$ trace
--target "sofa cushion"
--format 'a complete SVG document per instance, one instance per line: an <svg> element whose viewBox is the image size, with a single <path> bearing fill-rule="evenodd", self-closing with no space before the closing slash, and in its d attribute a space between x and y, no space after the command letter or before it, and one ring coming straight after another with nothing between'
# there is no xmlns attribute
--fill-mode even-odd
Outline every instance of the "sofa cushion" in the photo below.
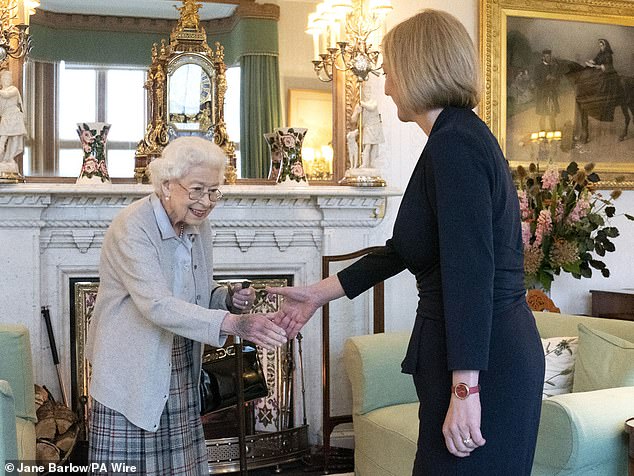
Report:
<svg viewBox="0 0 634 476"><path fill-rule="evenodd" d="M621 475L627 474L627 443L623 430L623 422L631 415L634 387L625 387L559 395L543 400L534 465L532 476L555 475L570 476Z"/></svg>
<svg viewBox="0 0 634 476"><path fill-rule="evenodd" d="M568 337L555 337L542 339L542 345L544 350L545 360L545 377L543 391L543 398L572 392L573 382L573 375L578 342L578 336L572 336Z"/></svg>
<svg viewBox="0 0 634 476"><path fill-rule="evenodd" d="M416 451L418 434L418 403L409 403L385 407L360 415L354 415L355 448L355 473L361 476L399 476L412 474L413 465Z"/></svg>
<svg viewBox="0 0 634 476"><path fill-rule="evenodd" d="M12 390L15 401L15 412L17 417L29 419L34 422L37 420L35 409L33 373L33 367L31 353L31 347L28 330L24 325L0 324L0 379L7 380Z"/></svg>
<svg viewBox="0 0 634 476"><path fill-rule="evenodd" d="M574 375L573 392L580 392L619 387L634 386L634 343L613 335L579 324L579 344Z"/></svg>
<svg viewBox="0 0 634 476"><path fill-rule="evenodd" d="M404 357L406 353L410 332L401 332L358 336L347 339L344 346L344 363L347 374L355 391L353 393L353 414L363 414L381 407L406 403L417 403L418 399L411 375L400 373L400 362Z"/></svg>

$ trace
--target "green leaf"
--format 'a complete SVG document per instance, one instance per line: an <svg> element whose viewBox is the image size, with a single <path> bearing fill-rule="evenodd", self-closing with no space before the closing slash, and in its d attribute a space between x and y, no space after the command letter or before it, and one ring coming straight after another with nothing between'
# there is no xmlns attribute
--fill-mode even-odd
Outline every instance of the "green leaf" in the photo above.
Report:
<svg viewBox="0 0 634 476"><path fill-rule="evenodd" d="M605 241L604 239L603 245L604 249L608 252L614 252L615 250L615 245L610 241L606 239Z"/></svg>
<svg viewBox="0 0 634 476"><path fill-rule="evenodd" d="M605 228L606 235L611 238L614 238L619 236L619 230L615 227L609 227Z"/></svg>
<svg viewBox="0 0 634 476"><path fill-rule="evenodd" d="M610 218L614 217L614 216L616 212L616 208L613 206L609 206L605 208L605 210L606 216Z"/></svg>
<svg viewBox="0 0 634 476"><path fill-rule="evenodd" d="M592 173L587 176L587 180L590 182L595 183L600 181L598 174L594 173Z"/></svg>
<svg viewBox="0 0 634 476"><path fill-rule="evenodd" d="M592 270L588 267L589 268L581 268L580 271L581 276L587 278L591 278L592 274Z"/></svg>
<svg viewBox="0 0 634 476"><path fill-rule="evenodd" d="M596 269L600 270L605 268L606 266L604 262L597 260L590 259L589 262L590 266L591 266Z"/></svg>
<svg viewBox="0 0 634 476"><path fill-rule="evenodd" d="M625 217L629 220L634 221L634 216L628 214L624 214Z"/></svg>
<svg viewBox="0 0 634 476"><path fill-rule="evenodd" d="M601 273L605 278L609 278L610 274L610 272L608 268L605 268L601 270Z"/></svg>

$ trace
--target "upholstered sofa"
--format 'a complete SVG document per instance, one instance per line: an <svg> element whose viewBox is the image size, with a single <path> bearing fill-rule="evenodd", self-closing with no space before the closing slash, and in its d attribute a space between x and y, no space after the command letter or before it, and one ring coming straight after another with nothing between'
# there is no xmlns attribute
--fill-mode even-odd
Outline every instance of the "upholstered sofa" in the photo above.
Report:
<svg viewBox="0 0 634 476"><path fill-rule="evenodd" d="M600 341L581 341L577 358L582 359L581 345L584 345L583 357L586 367L591 368L594 360L599 366L599 374L615 381L614 387L623 379L630 385L616 388L605 388L589 391L573 388L572 393L552 396L543 401L536 455L532 472L533 476L558 475L591 476L625 476L627 472L627 440L624 431L624 420L634 416L634 357L634 322L549 313L534 312L541 338L578 336L580 323ZM406 476L411 474L416 447L418 427L418 403L411 377L400 372L400 364L408 343L409 333L387 333L354 337L347 340L344 349L344 365L352 385L354 438L355 442L355 474L362 476ZM611 346L616 341L619 353L611 363L607 360L609 352L602 347L604 343ZM576 378L587 386L591 376L580 376ZM575 370L581 372L582 365L578 359Z"/></svg>
<svg viewBox="0 0 634 476"><path fill-rule="evenodd" d="M21 325L0 324L0 476L4 476L4 461L18 459L24 461L34 462L36 458L36 441L35 426L36 418L33 373L30 339L28 329Z"/></svg>

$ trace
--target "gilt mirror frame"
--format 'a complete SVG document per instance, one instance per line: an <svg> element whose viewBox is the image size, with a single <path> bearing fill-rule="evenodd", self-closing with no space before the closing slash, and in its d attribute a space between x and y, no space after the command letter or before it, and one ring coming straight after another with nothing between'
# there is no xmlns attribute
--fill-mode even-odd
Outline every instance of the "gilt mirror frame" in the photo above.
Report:
<svg viewBox="0 0 634 476"><path fill-rule="evenodd" d="M209 127L203 131L197 131L203 136L211 139L224 150L227 156L227 164L225 172L225 183L235 183L236 178L235 165L235 146L228 138L224 116L224 103L226 91L226 66L224 62L224 47L216 41L214 51L208 46L206 32L200 22L198 11L199 5L193 0L183 0L183 6L179 8L180 16L177 24L171 32L169 44L162 40L160 45L154 44L151 52L152 62L149 68L146 82L144 86L147 91L149 115L149 119L143 139L139 142L135 155L134 177L138 183L148 183L149 179L147 167L151 161L160 156L164 147L180 133L170 120L168 108L171 75L180 67L189 64L198 65L206 72L210 80L211 96L213 100Z"/></svg>
<svg viewBox="0 0 634 476"><path fill-rule="evenodd" d="M480 42L481 64L484 87L482 100L479 106L479 113L497 138L512 167L529 163L524 156L518 160L508 146L510 140L513 140L513 125L509 124L507 66L507 40L509 20L544 22L543 30L553 32L552 42L557 36L554 29L560 29L566 34L571 35L576 34L585 35L583 25L599 28L607 37L614 28L629 28L634 35L634 2L621 0L606 1L602 0L537 0L530 2L523 0L480 0ZM575 160L579 162L594 162L601 179L601 187L611 189L634 189L634 158L615 161L614 154L609 151L599 153L571 156L569 160ZM553 51L553 56L568 60L573 57L572 51ZM630 125L630 132L621 144L634 143L632 136L633 121ZM626 51L620 51L619 61L627 62ZM563 159L560 154L558 161L560 167L570 161ZM553 45L554 48L562 49L561 45ZM622 177L624 181L618 181L616 177ZM599 39L592 37L595 43ZM629 149L634 150L630 144Z"/></svg>

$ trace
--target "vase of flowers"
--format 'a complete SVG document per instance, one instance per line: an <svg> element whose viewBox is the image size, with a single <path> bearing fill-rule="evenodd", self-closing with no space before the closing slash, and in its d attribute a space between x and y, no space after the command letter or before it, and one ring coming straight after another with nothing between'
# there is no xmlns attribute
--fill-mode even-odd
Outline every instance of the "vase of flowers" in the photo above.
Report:
<svg viewBox="0 0 634 476"><path fill-rule="evenodd" d="M107 170L105 149L109 130L112 125L101 122L96 122L94 123L78 123L77 131L81 143L83 154L83 161L80 173L76 183L81 184L99 184L110 183L110 178Z"/></svg>
<svg viewBox="0 0 634 476"><path fill-rule="evenodd" d="M612 240L620 235L618 229L609 223L617 213L613 202L622 194L619 190L612 191L608 197L604 196L596 189L600 178L593 170L594 163L581 168L572 161L565 170L560 171L554 163L549 163L543 174L537 165L532 164L527 168L520 166L513 172L519 195L524 256L525 284L527 288L540 288L549 292L555 275L566 272L578 279L591 277L593 268L608 278L610 273L604 262L599 259L609 252L614 252L616 248ZM634 220L634 216L624 215L630 220Z"/></svg>

